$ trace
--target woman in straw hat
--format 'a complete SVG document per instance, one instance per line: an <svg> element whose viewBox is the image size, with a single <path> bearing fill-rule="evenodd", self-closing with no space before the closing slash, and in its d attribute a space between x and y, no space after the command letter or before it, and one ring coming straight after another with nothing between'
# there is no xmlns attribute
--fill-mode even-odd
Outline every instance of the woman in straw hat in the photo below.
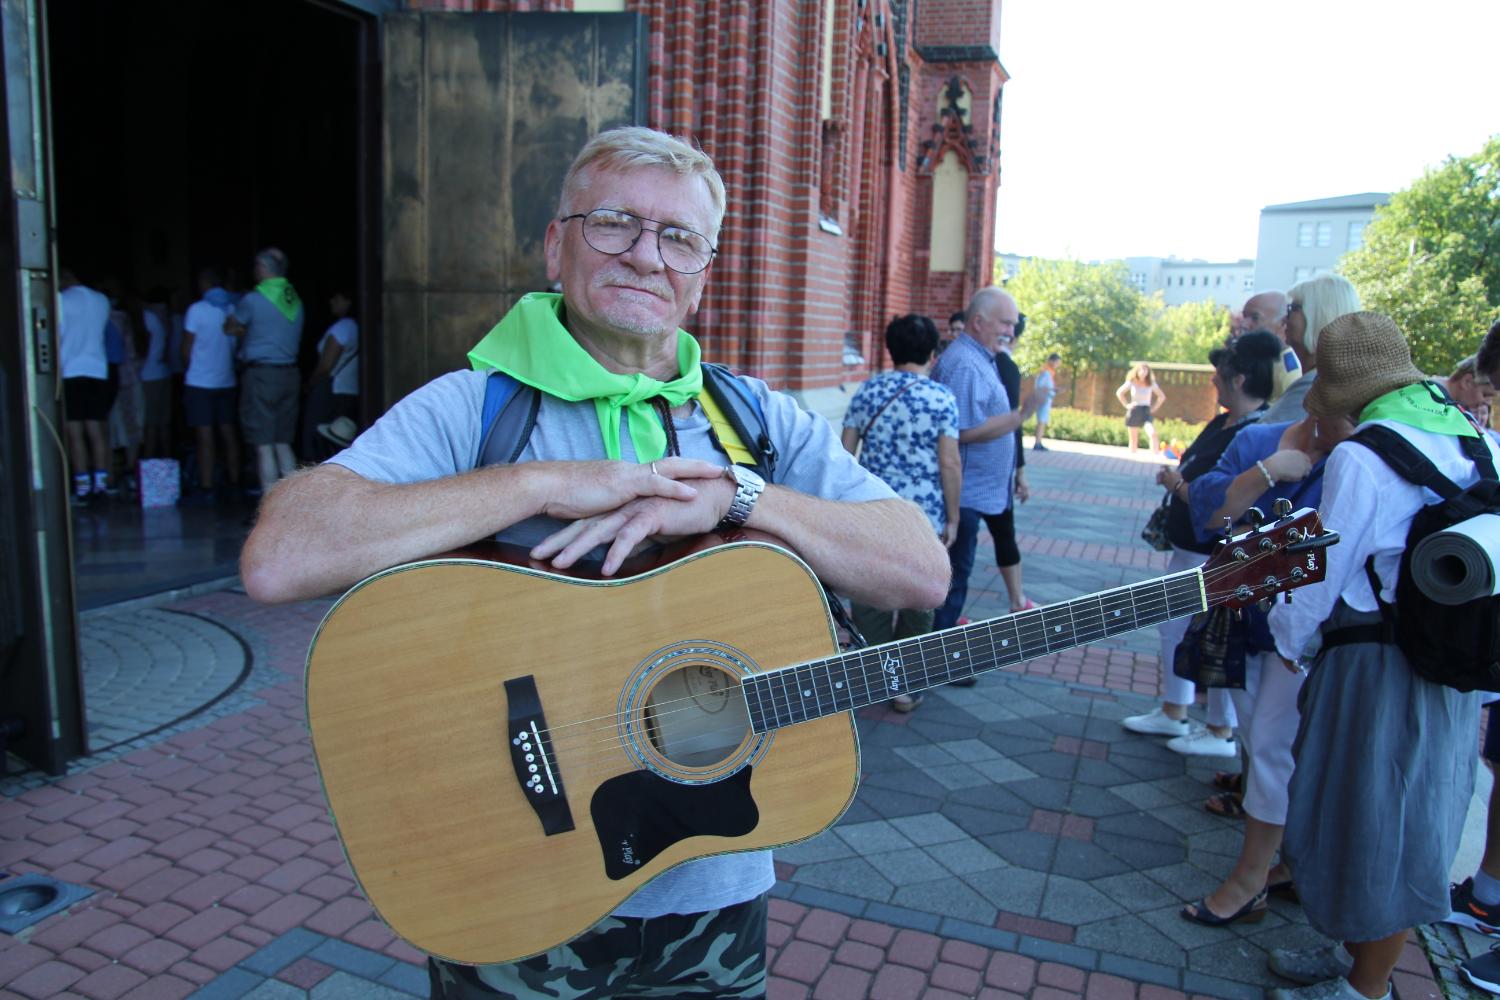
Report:
<svg viewBox="0 0 1500 1000"><path fill-rule="evenodd" d="M1478 714L1477 696L1426 681L1412 671L1399 647L1339 630L1381 622L1364 566L1371 557L1383 599L1391 602L1410 521L1427 500L1422 489L1403 480L1370 449L1348 444L1334 449L1326 464L1322 519L1342 540L1326 551L1326 578L1270 612L1271 630L1284 668L1297 671L1299 657L1321 633L1322 650L1311 659L1303 691L1283 851L1293 870L1305 912L1314 927L1340 944L1310 952L1272 951L1271 969L1308 986L1271 991L1272 1000L1389 997L1389 979L1410 928L1449 916L1448 876L1471 797ZM1304 402L1321 435L1348 433L1332 430L1338 418L1385 425L1409 440L1453 482L1467 486L1479 476L1457 439L1478 434L1456 405L1412 363L1405 337L1387 315L1358 311L1332 321L1318 335L1316 379Z"/></svg>

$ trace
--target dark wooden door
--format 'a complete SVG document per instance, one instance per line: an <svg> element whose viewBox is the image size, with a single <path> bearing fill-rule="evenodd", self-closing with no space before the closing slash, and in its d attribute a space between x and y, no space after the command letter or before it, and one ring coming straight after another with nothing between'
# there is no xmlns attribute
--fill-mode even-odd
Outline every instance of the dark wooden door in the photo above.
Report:
<svg viewBox="0 0 1500 1000"><path fill-rule="evenodd" d="M384 17L383 242L383 304L378 412L435 375L466 366L466 353L523 293L547 288L542 248L545 229L555 210L564 171L586 140L602 129L645 121L645 18L637 14L501 13L403 13Z"/></svg>

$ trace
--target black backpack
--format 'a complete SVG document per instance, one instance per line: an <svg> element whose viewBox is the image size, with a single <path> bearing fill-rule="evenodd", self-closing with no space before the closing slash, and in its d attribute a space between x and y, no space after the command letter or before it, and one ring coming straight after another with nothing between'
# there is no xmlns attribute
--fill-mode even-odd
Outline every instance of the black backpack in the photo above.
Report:
<svg viewBox="0 0 1500 1000"><path fill-rule="evenodd" d="M1380 641L1397 643L1419 677L1466 692L1476 690L1500 691L1500 596L1485 596L1460 604L1441 604L1420 590L1412 575L1412 558L1418 544L1426 537L1481 514L1500 515L1500 482L1486 442L1477 436L1458 439L1466 455L1473 461L1481 478L1464 490L1442 475L1430 461L1399 433L1380 425L1371 425L1347 439L1370 449L1403 479L1430 489L1442 499L1419 510L1412 520L1401 558L1394 605L1382 602L1371 556L1364 566L1383 618L1376 636L1349 637L1354 641Z"/></svg>

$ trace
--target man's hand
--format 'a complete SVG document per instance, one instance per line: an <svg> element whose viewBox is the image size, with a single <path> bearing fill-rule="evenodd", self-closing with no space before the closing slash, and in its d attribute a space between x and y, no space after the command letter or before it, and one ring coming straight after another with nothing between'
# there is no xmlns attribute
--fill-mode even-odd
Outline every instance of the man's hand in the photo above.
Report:
<svg viewBox="0 0 1500 1000"><path fill-rule="evenodd" d="M956 541L959 525L959 520L955 517L945 523L941 536L941 541L945 548L950 547Z"/></svg>
<svg viewBox="0 0 1500 1000"><path fill-rule="evenodd" d="M550 516L573 520L570 524L549 536L531 550L532 558L549 561L558 569L567 569L599 545L609 545L601 571L606 576L612 575L639 545L647 539L705 534L719 524L729 507L736 489L721 467L691 460L669 459L657 461L658 476L676 490L655 495L643 494L602 512L587 514L546 510ZM670 477L690 478L696 488ZM693 466L688 470L674 463ZM700 474L705 470L713 470L711 475ZM690 495L680 493L686 488Z"/></svg>
<svg viewBox="0 0 1500 1000"><path fill-rule="evenodd" d="M1015 476L1015 495L1017 500L1023 503L1029 500L1030 493L1028 484L1024 475L1024 470L1017 468Z"/></svg>
<svg viewBox="0 0 1500 1000"><path fill-rule="evenodd" d="M695 500L699 493L697 486L706 480L723 478L723 468L712 463L685 458L664 458L654 463L642 464L605 460L582 462L527 463L526 468L546 476L545 494L539 509L539 514L559 520L572 521L612 512L639 498L658 498L680 502Z"/></svg>

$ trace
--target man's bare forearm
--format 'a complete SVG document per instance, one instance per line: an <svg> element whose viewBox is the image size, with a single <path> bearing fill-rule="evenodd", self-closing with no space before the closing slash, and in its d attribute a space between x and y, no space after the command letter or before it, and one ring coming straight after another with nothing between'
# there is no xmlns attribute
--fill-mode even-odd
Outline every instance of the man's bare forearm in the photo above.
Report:
<svg viewBox="0 0 1500 1000"><path fill-rule="evenodd" d="M1023 423L1022 411L1014 410L992 417L977 425L960 431L958 439L961 444L974 444L1000 438L1017 430Z"/></svg>
<svg viewBox="0 0 1500 1000"><path fill-rule="evenodd" d="M857 602L881 609L937 608L946 597L949 575L948 557L922 510L908 501L896 499L861 502L840 502L824 500L789 489L771 486L763 494L746 526L770 533L786 542L832 588Z"/></svg>
<svg viewBox="0 0 1500 1000"><path fill-rule="evenodd" d="M325 464L284 479L267 497L241 556L241 576L252 599L269 602L291 601L336 592L379 570L464 546L536 513L540 502L530 484L530 471L518 466L496 466L461 475L412 484L389 484L370 481L340 466Z"/></svg>

